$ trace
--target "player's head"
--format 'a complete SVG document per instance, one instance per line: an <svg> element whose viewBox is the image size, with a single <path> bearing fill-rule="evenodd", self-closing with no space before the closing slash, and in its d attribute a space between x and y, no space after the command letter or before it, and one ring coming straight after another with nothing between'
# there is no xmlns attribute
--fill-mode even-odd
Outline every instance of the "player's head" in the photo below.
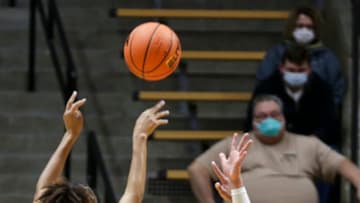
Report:
<svg viewBox="0 0 360 203"><path fill-rule="evenodd" d="M289 16L285 30L284 35L285 35L285 39L294 41L300 44L307 44L311 43L320 39L320 35L321 19L319 12L317 10L310 7L299 7L292 12Z"/></svg>
<svg viewBox="0 0 360 203"><path fill-rule="evenodd" d="M65 180L62 180L55 183L46 187L44 192L43 193L36 202L43 203L96 203L98 202L94 193L88 186L80 185L81 184L74 185L69 182Z"/></svg>

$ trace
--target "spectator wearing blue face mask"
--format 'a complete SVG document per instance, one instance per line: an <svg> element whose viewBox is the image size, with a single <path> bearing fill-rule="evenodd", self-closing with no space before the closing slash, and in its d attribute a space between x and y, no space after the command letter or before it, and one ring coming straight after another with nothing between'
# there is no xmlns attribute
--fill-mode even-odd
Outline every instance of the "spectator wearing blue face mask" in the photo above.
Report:
<svg viewBox="0 0 360 203"><path fill-rule="evenodd" d="M332 149L317 138L313 136L305 136L288 132L286 128L287 124L287 120L282 112L286 108L279 98L273 95L262 95L254 99L254 104L251 110L253 117L252 123L255 129L249 133L252 142L251 147L246 154L246 158L241 164L241 181L246 184L246 190L252 203L319 203L319 197L313 180L321 179L332 182L337 174L350 181L357 190L357 200L360 200L360 172L357 167L342 155ZM211 185L211 179L214 175L211 169L211 161L215 161L217 165L226 163L225 156L230 156L233 150L230 143L233 143L231 136L218 142L195 159L188 168L190 181L194 194L200 203L215 203ZM230 194L229 187L223 188L228 194L221 197L227 196L229 201ZM227 165L224 170L229 174L229 168ZM223 154L219 156L222 151Z"/></svg>
<svg viewBox="0 0 360 203"><path fill-rule="evenodd" d="M332 99L331 92L327 84L319 77L317 73L310 68L309 55L306 49L301 46L292 46L287 48L283 55L281 62L277 70L267 79L258 83L253 93L253 98L263 94L272 94L277 96L284 102L284 114L287 121L287 129L291 132L306 135L315 135L327 144L334 146L339 146L340 142L339 134L337 132L339 124L337 123L334 100ZM245 126L245 130L248 131L252 129L253 123L252 105L253 99L249 104L247 117ZM268 124L264 125L272 125L270 119ZM261 130L262 125L259 126Z"/></svg>
<svg viewBox="0 0 360 203"><path fill-rule="evenodd" d="M277 69L281 62L282 57L287 47L295 45L303 46L310 52L310 63L312 71L318 74L318 76L330 86L331 91L336 107L339 108L345 95L346 87L344 78L339 61L332 51L323 45L320 34L320 16L316 10L308 7L301 7L297 9L289 16L286 28L284 32L284 41L276 45L268 50L263 60L257 70L256 77L258 83L269 78Z"/></svg>

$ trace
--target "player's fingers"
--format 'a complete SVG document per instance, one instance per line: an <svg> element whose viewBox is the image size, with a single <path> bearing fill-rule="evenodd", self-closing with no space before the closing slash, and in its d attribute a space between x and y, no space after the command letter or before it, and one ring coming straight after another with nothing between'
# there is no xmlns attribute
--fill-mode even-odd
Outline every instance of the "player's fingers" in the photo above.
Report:
<svg viewBox="0 0 360 203"><path fill-rule="evenodd" d="M215 182L215 187L220 196L226 201L229 202L231 202L231 197L230 195L224 187L218 182L216 184Z"/></svg>
<svg viewBox="0 0 360 203"><path fill-rule="evenodd" d="M238 133L235 132L233 135L232 142L231 143L231 147L230 151L236 150L237 142Z"/></svg>
<svg viewBox="0 0 360 203"><path fill-rule="evenodd" d="M76 111L82 106L86 103L86 98L84 98L76 102L71 106L70 111Z"/></svg>
<svg viewBox="0 0 360 203"><path fill-rule="evenodd" d="M225 176L214 161L211 162L212 168L216 176L219 180L220 182L224 184L226 182L225 180Z"/></svg>
<svg viewBox="0 0 360 203"><path fill-rule="evenodd" d="M66 108L68 111L71 107L73 103L74 102L77 95L77 91L73 91L72 95L70 97L67 102L66 107Z"/></svg>
<svg viewBox="0 0 360 203"><path fill-rule="evenodd" d="M220 154L219 152L219 156L221 164L223 167L226 163L227 159L225 154L221 152Z"/></svg>
<svg viewBox="0 0 360 203"><path fill-rule="evenodd" d="M168 122L168 119L160 119L156 121L157 126L165 125L168 124L169 120Z"/></svg>
<svg viewBox="0 0 360 203"><path fill-rule="evenodd" d="M233 168L235 173L239 173L241 170L241 164L245 157L246 157L246 153L248 152L244 152L241 154L236 159Z"/></svg>
<svg viewBox="0 0 360 203"><path fill-rule="evenodd" d="M157 119L161 118L165 116L168 116L170 114L169 110L166 110L159 112L155 114L155 116Z"/></svg>
<svg viewBox="0 0 360 203"><path fill-rule="evenodd" d="M236 151L240 151L248 139L249 138L249 134L248 133L244 133L240 140L239 144L238 144L236 149L238 150Z"/></svg>
<svg viewBox="0 0 360 203"><path fill-rule="evenodd" d="M249 150L253 143L253 140L250 139L249 141L248 139L244 146L240 149L240 153L244 152L245 150L247 152Z"/></svg>
<svg viewBox="0 0 360 203"><path fill-rule="evenodd" d="M245 159L248 153L249 152L245 151L241 153L239 157L239 163L240 161L239 165L243 164L242 163Z"/></svg>
<svg viewBox="0 0 360 203"><path fill-rule="evenodd" d="M153 113L157 112L165 105L165 101L163 100L160 101L151 108L150 109L151 112Z"/></svg>

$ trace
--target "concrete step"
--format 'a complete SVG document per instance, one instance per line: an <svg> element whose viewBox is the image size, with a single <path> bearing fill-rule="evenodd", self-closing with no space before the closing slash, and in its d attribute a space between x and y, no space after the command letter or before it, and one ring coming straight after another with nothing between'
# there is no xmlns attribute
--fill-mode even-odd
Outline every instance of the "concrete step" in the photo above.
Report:
<svg viewBox="0 0 360 203"><path fill-rule="evenodd" d="M1 102L0 115L4 120L8 119L25 118L61 119L64 111L64 104L59 94L57 93L50 93L44 92L19 94L19 93L12 92L0 93L0 95L4 98ZM135 119L142 111L156 103L152 101L148 102L134 101L131 97L131 95L126 95L119 93L108 93L90 94L87 92L79 92L79 98L88 98L87 102L82 110L84 113L86 119L94 119L97 115L97 114L100 109L103 116L109 117L118 117L122 116L131 119ZM216 118L218 114L220 118L236 117L236 115L245 115L240 113L245 111L247 106L247 102L194 102L197 106L198 115L201 117L211 117ZM168 101L164 109L170 110L171 116L175 119L184 117L185 115L182 110L182 102ZM62 122L57 124L62 126ZM128 107L132 105L132 109Z"/></svg>
<svg viewBox="0 0 360 203"><path fill-rule="evenodd" d="M6 162L1 163L0 176L18 174L22 176L35 174L39 175L46 165L55 148L41 154L42 155L29 154L24 151L23 153L4 154L0 156L0 160L4 161ZM192 156L188 155L187 156L175 158L176 154L181 154L185 150L179 150L177 153L175 149L170 149L170 145L166 145L169 143L160 142L156 142L150 141L148 149L148 171L154 171L166 168L184 168L199 154L193 149L194 153ZM107 149L103 146L100 146L103 152L103 156L105 160L106 167L111 170L111 174L126 177L130 166L131 155L128 151L125 155L120 149L118 145L114 153L115 154L106 154ZM72 152L71 163L72 175L77 176L84 175L86 172L86 154L79 155L79 150L77 145ZM200 144L192 146L188 144L179 142L177 145L182 146L190 151L191 147L200 148ZM156 150L154 144L161 148L164 148L162 156L153 155ZM188 151L186 154L190 154Z"/></svg>
<svg viewBox="0 0 360 203"><path fill-rule="evenodd" d="M24 175L20 177L15 175L4 175L6 176L1 175L0 178L0 185L7 185L7 187L3 187L2 192L3 190L2 194L8 194L4 196L14 196L18 195L22 198L28 198L28 200L31 200L33 196L35 190L35 186L38 178L38 175ZM74 176L74 178L72 178L72 182L77 183L85 183L85 175L80 176ZM114 180L112 180L116 186L122 186L121 189L125 187L124 186L126 182L125 178L122 178L120 184ZM0 196L0 200L1 200L2 196L1 194ZM115 191L118 191L117 187ZM14 201L9 201L12 202Z"/></svg>
<svg viewBox="0 0 360 203"><path fill-rule="evenodd" d="M27 172L31 172L34 166L34 162L29 162L29 164L25 166L20 166L18 168L13 168L13 173L4 173L0 174L0 185L6 185L6 188L2 189L3 193L0 195L0 199L10 199L14 197L14 196L19 197L19 201L22 201L22 199L31 199L35 190L35 185L37 181L43 166L40 167L38 171L31 173L26 173L19 171L20 167L24 168L26 166ZM113 159L105 162L109 171L110 179L117 197L120 197L124 190L126 184L130 160L119 162ZM152 171L157 171L164 168L182 168L189 164L191 160L184 162L181 160L169 160L169 164L163 159L159 159L155 160L150 158L148 161L148 175ZM74 170L73 169L71 177L71 181L74 183L79 183L86 184L86 173ZM79 167L82 168L85 164L79 163L77 159L73 157L72 163L72 167L75 168ZM101 177L98 177L98 184L100 188L102 183ZM145 194L145 199L153 197L151 195ZM153 166L155 163L158 167L154 168ZM98 191L101 197L101 190ZM9 162L11 163L14 158ZM159 163L161 166L159 167Z"/></svg>
<svg viewBox="0 0 360 203"><path fill-rule="evenodd" d="M116 52L108 51L108 56L105 52L79 51L77 53L79 57L75 62L81 84L90 82L91 75L101 74L105 75L112 72L114 77L118 77L118 75L128 75L133 84L140 84L144 86L156 84L158 82L146 82L132 76L121 56L118 56L120 51ZM209 78L218 76L219 77L230 77L242 77L255 78L256 71L259 64L259 61L226 61L192 60L183 62L187 64L187 73L198 79L202 75ZM18 59L13 55L8 57L4 56L0 51L0 57L5 60L0 60L0 67L1 78L0 83L8 85L14 90L25 89L27 82L28 63L26 58ZM39 57L40 61L36 67L36 73L38 88L39 91L46 91L48 85L53 89L59 89L53 85L57 85L56 76L54 72L54 68L50 62L50 58L45 56L42 58ZM104 86L107 88L113 88L102 83L98 83L91 86ZM177 73L176 72L168 78L176 78ZM102 82L110 83L114 82L110 80L102 80ZM43 73L47 76L38 75ZM64 66L62 70L66 70Z"/></svg>
<svg viewBox="0 0 360 203"><path fill-rule="evenodd" d="M64 131L61 116L55 117L26 116L16 117L11 117L7 115L0 115L0 126L4 135L9 136L16 134L24 134L29 133L37 135L52 133L61 136ZM131 117L127 115L113 116L109 116L99 115L99 117L91 116L85 116L85 130L93 130L100 135L105 136L128 136L132 134L133 125L135 121L135 117ZM229 109L234 113L225 113L222 111L221 118L217 115L207 113L199 110L199 115L200 119L197 120L198 129L206 130L228 130L239 129L243 126L244 112L239 107L239 112L229 107ZM176 118L169 117L169 124L160 128L161 129L177 129L182 130L191 129L191 121L188 117ZM216 111L221 111L220 108ZM228 106L223 104L222 104L224 106Z"/></svg>
<svg viewBox="0 0 360 203"><path fill-rule="evenodd" d="M179 89L178 73L176 73L163 80L155 82L146 82L134 76L127 70L127 73L115 72L84 72L83 74L79 73L78 88L80 90L87 90L91 88L100 92L120 92L131 97L131 92L138 89L149 90L174 90ZM254 76L245 76L230 74L225 75L213 74L209 75L199 74L192 74L188 76L188 90L197 91L252 91L254 87ZM22 70L6 70L4 71L0 71L0 91L14 91L16 90L25 91L27 84L27 72ZM36 86L39 91L59 91L59 87L55 73L50 70L46 71L36 71Z"/></svg>
<svg viewBox="0 0 360 203"><path fill-rule="evenodd" d="M268 32L266 33L258 31L253 32L239 31L215 31L211 32L207 31L184 31L178 30L177 34L180 39L183 50L227 50L258 51L264 51L277 42L281 40L281 36L280 32ZM71 30L67 32L67 35L73 48L79 48L83 49L87 48L98 49L107 49L116 50L121 49L122 45L131 31L117 31L114 27L114 31L97 31L91 32L79 30ZM28 32L15 30L16 31L5 31L0 33L1 40L0 41L0 46L4 48L18 47L22 47L26 44L28 44ZM38 32L39 34L37 46L38 48L47 49L47 47L42 32ZM98 40L92 40L96 38Z"/></svg>
<svg viewBox="0 0 360 203"><path fill-rule="evenodd" d="M62 137L62 134L57 134L35 135L31 133L24 135L11 135L3 137L3 142L0 143L0 156L3 161L4 166L0 168L0 173L9 172L9 173L16 172L12 169L8 170L11 165L15 162L25 164L26 162L38 161L43 165L44 157L46 161L56 148ZM150 141L148 144L149 158L154 159L160 158L165 160L168 159L191 159L194 155L186 148L186 142L178 142L164 141L160 142L154 141ZM128 161L131 155L132 143L132 139L131 134L126 136L117 136L107 137L98 135L98 140L105 157L111 158L115 156L117 160L121 162L121 160ZM83 133L74 147L74 152L76 156L81 156L79 161L84 161L87 148L86 135ZM13 157L17 157L21 160L16 159L12 162ZM35 162L31 163L35 166Z"/></svg>
<svg viewBox="0 0 360 203"><path fill-rule="evenodd" d="M21 8L15 8L1 7L0 10L0 25L7 25L5 26L0 26L0 30L2 31L5 30L7 31L19 29L21 26L21 29L25 29L23 28L28 27L28 20L29 18L28 11L25 10L27 9Z"/></svg>
<svg viewBox="0 0 360 203"><path fill-rule="evenodd" d="M95 7L86 9L80 8L65 8L61 10L61 14L65 30L69 32L75 31L81 35L86 35L86 33L102 32L106 31L109 32L115 29L123 31L129 31L139 24L148 21L160 20L159 19L149 18L110 18L109 15L108 9ZM264 32L278 32L283 30L285 23L283 20L256 20L218 19L160 19L166 21L176 32L187 31L233 31ZM12 31L16 30L23 31L28 29L29 12L27 8L2 8L0 16L0 24L9 25L9 27L6 27L6 31ZM38 27L38 31L43 31L42 27L39 20ZM16 16L16 18L11 18L8 16Z"/></svg>
<svg viewBox="0 0 360 203"><path fill-rule="evenodd" d="M14 193L1 194L0 197L0 202L8 202L25 203L32 202L33 200L33 194L24 194L13 192Z"/></svg>
<svg viewBox="0 0 360 203"><path fill-rule="evenodd" d="M161 19L162 21L167 23L175 32L188 31L204 31L212 32L210 31L235 32L280 32L284 29L285 21L279 20L249 20L227 19L226 20L220 19L191 19L193 20L185 19ZM112 19L119 24L118 29L124 31L130 31L138 25L145 22L159 20L152 18L138 18L133 19L127 18L123 18L119 19Z"/></svg>

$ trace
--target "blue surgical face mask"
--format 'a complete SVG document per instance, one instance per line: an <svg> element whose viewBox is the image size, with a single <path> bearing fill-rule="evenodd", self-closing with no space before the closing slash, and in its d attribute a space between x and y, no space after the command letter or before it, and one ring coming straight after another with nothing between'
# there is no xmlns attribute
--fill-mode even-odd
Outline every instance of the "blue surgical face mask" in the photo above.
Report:
<svg viewBox="0 0 360 203"><path fill-rule="evenodd" d="M308 80L308 74L306 73L298 73L288 72L286 71L283 76L284 81L289 85L292 87L300 87L305 85L305 84Z"/></svg>
<svg viewBox="0 0 360 203"><path fill-rule="evenodd" d="M273 118L269 117L270 118L267 118L258 123L255 123L257 128L262 135L266 137L273 137L277 136L282 128L283 123Z"/></svg>

